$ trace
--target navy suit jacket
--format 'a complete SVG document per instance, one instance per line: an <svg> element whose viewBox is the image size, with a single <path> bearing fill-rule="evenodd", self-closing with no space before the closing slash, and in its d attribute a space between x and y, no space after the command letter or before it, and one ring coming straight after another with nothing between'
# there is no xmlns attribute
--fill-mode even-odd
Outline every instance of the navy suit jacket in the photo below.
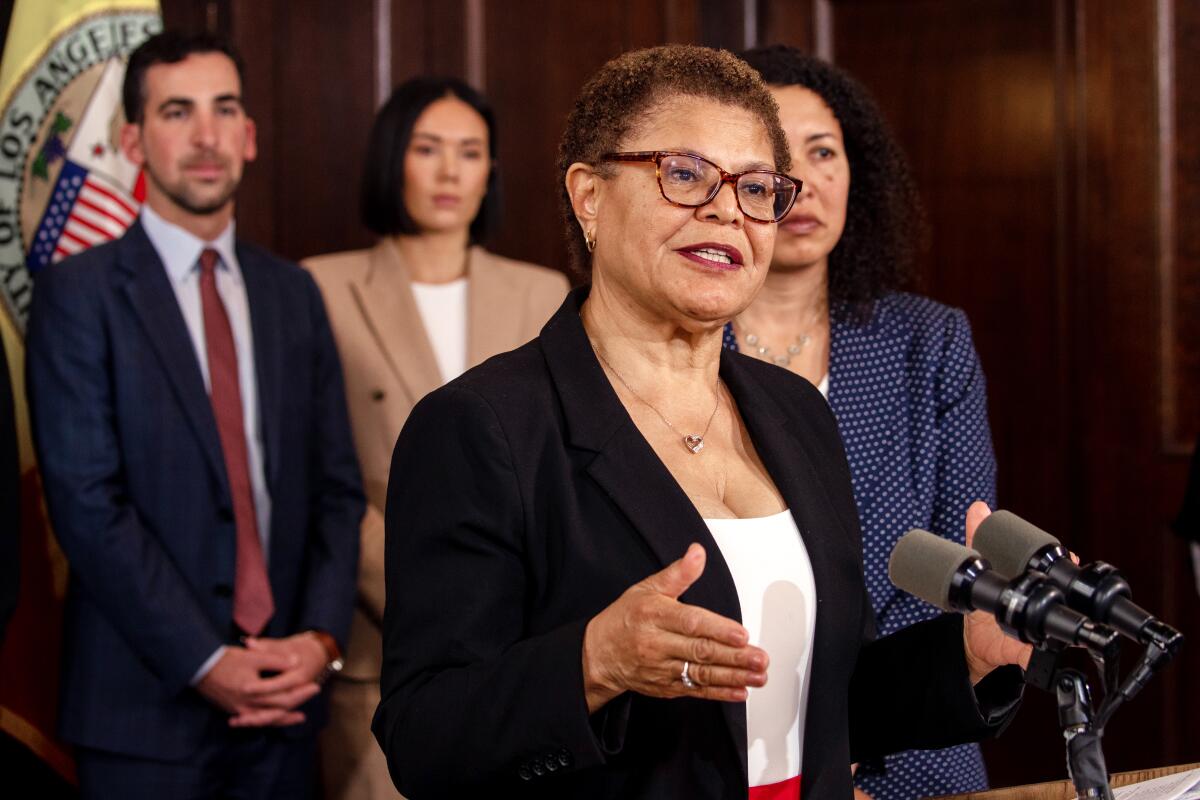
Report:
<svg viewBox="0 0 1200 800"><path fill-rule="evenodd" d="M51 520L71 567L60 719L62 737L83 746L159 759L187 758L211 731L225 731L223 714L188 686L193 675L219 645L231 643L236 537L232 506L215 420L194 349L166 271L139 222L120 239L51 266L37 275L27 337L28 389L35 439ZM276 638L308 629L324 629L344 643L354 601L359 525L365 507L344 399L340 367L319 291L304 270L239 241L236 249L250 308L264 446L265 477L272 504L267 568L277 610L262 635Z"/></svg>

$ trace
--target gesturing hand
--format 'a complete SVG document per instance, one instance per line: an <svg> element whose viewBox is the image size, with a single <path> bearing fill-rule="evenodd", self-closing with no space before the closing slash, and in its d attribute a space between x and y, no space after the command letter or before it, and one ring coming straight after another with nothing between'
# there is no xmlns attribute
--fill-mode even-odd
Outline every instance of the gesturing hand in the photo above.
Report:
<svg viewBox="0 0 1200 800"><path fill-rule="evenodd" d="M968 615L964 622L964 647L971 683L976 684L994 668L1008 664L1017 664L1023 668L1027 667L1033 647L1004 634L993 615L982 611L975 611ZM968 508L966 519L966 545L971 548L976 529L991 512L985 503L977 501Z"/></svg>
<svg viewBox="0 0 1200 800"><path fill-rule="evenodd" d="M691 696L714 700L740 702L747 699L747 687L765 686L768 655L762 649L748 644L749 634L741 624L702 608L679 602L677 598L702 575L707 555L699 544L692 544L682 558L631 587L589 622L585 632L582 656L586 698L590 714L626 690L657 697ZM686 661L694 688L686 688L680 678Z"/></svg>

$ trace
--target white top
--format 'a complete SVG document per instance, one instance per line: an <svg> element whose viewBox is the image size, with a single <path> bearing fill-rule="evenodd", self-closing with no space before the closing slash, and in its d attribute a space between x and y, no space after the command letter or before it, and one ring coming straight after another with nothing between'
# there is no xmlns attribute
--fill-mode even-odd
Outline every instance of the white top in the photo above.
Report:
<svg viewBox="0 0 1200 800"><path fill-rule="evenodd" d="M193 344L205 388L211 393L207 350L199 285L199 257L204 249L213 248L220 256L215 274L216 287L229 319L237 358L239 390L243 407L243 418L250 478L259 536L262 543L264 559L268 557L271 503L264 472L264 449L257 393L257 384L250 312L246 290L236 253L233 221L213 242L205 242L184 229L165 220L144 203L139 214L143 228L163 264ZM211 670L225 650L224 645L212 653L194 674L190 684L195 685Z"/></svg>
<svg viewBox="0 0 1200 800"><path fill-rule="evenodd" d="M816 387L828 402L830 380L829 373L827 372Z"/></svg>
<svg viewBox="0 0 1200 800"><path fill-rule="evenodd" d="M751 643L764 649L769 657L767 686L750 689L747 704L747 743L749 782L751 787L783 783L800 776L804 730L816 617L816 590L811 564L792 513L787 510L771 516L758 518L705 520L731 572L740 602L743 625L748 629Z"/></svg>
<svg viewBox="0 0 1200 800"><path fill-rule="evenodd" d="M436 284L414 282L412 286L415 299L428 337L433 350L444 382L448 382L462 374L467 369L467 278L463 277L448 283Z"/></svg>

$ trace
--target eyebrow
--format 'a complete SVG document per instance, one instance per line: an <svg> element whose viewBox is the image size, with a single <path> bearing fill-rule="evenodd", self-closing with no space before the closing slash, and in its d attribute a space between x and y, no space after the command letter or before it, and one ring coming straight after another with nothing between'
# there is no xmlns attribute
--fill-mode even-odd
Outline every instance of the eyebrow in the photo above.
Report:
<svg viewBox="0 0 1200 800"><path fill-rule="evenodd" d="M761 161L744 162L742 170L726 170L733 173L752 171L767 171L772 172L776 171L776 166L772 163ZM713 159L694 150L686 147L668 147L662 151L682 153L703 159L712 163L716 163Z"/></svg>
<svg viewBox="0 0 1200 800"><path fill-rule="evenodd" d="M805 140L805 143L809 143L822 138L838 138L831 132L820 132L809 135Z"/></svg>
<svg viewBox="0 0 1200 800"><path fill-rule="evenodd" d="M422 138L434 141L440 143L447 140L438 135L426 132L414 131L412 135L413 138ZM473 136L457 140L457 143L461 145L473 144L482 145L485 141L480 137Z"/></svg>
<svg viewBox="0 0 1200 800"><path fill-rule="evenodd" d="M157 110L161 112L171 106L180 106L188 108L194 108L197 104L194 99L186 97L169 97L158 106ZM235 102L240 105L241 101L240 95L233 93L227 93L214 98L214 103L220 103Z"/></svg>

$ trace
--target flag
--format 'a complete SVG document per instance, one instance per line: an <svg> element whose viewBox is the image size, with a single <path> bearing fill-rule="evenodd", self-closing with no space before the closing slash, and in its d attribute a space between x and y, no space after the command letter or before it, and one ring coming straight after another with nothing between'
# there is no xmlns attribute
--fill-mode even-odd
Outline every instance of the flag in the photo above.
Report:
<svg viewBox="0 0 1200 800"><path fill-rule="evenodd" d="M120 154L119 140L122 123L121 86L128 54L162 27L157 0L15 0L0 66L0 337L8 355L15 398L21 478L20 495L21 575L18 605L0 648L0 730L17 740L66 779L75 783L74 765L68 748L55 738L63 606L67 584L67 565L50 529L32 447L23 381L23 334L32 294L32 277L67 256L119 236L135 219L142 195L139 171Z"/></svg>

